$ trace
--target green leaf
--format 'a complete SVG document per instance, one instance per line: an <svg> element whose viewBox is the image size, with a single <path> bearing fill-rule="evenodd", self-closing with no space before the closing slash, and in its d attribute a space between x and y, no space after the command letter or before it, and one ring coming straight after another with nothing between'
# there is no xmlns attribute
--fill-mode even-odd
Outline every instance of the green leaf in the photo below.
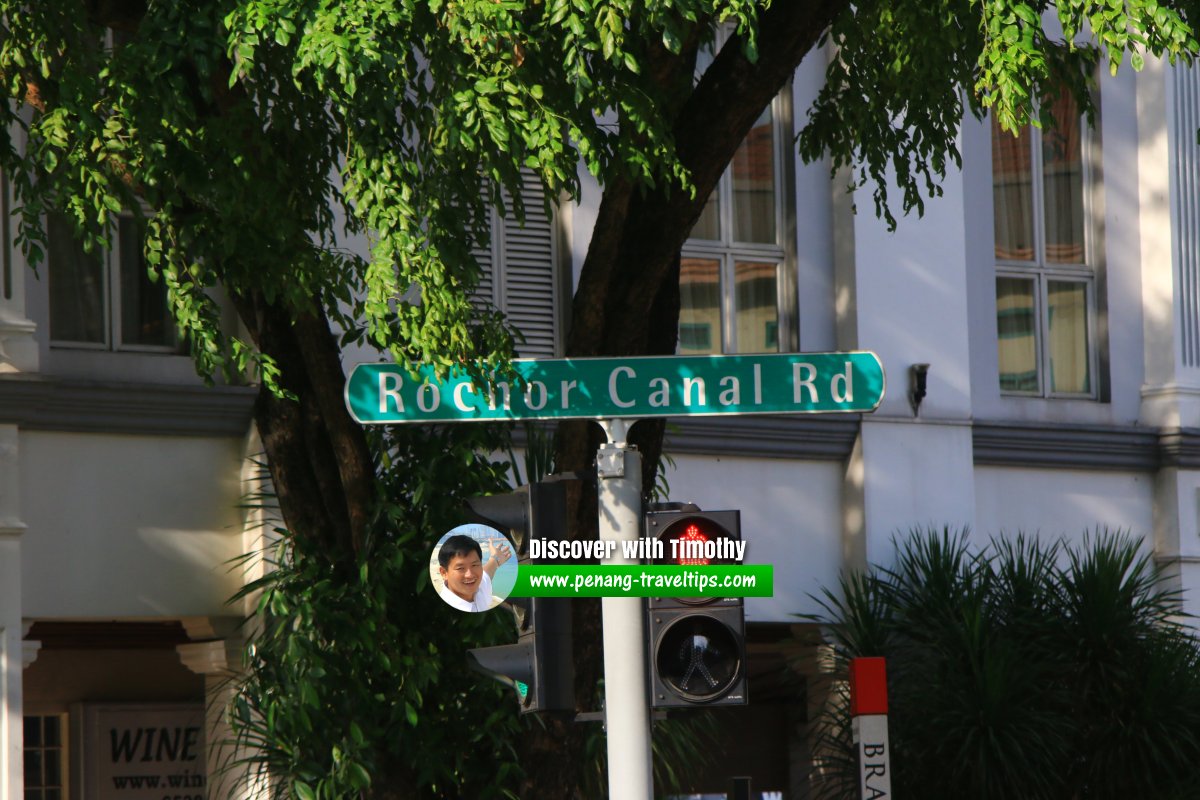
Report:
<svg viewBox="0 0 1200 800"><path fill-rule="evenodd" d="M350 777L351 783L354 787L360 790L365 790L369 788L371 784L371 779L370 775L362 765L356 762L349 762L346 767Z"/></svg>
<svg viewBox="0 0 1200 800"><path fill-rule="evenodd" d="M1041 21L1037 12L1031 7L1023 3L1017 3L1014 7L1014 11L1017 17L1028 26L1035 28L1041 28Z"/></svg>
<svg viewBox="0 0 1200 800"><path fill-rule="evenodd" d="M682 43L678 32L671 23L668 26L663 30L662 39L663 46L670 52L677 55L682 51Z"/></svg>

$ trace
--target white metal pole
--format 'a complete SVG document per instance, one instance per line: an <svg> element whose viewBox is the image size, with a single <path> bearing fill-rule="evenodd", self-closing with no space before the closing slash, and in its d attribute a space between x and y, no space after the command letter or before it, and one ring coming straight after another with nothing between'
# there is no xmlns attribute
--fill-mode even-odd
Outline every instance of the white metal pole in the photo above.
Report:
<svg viewBox="0 0 1200 800"><path fill-rule="evenodd" d="M645 622L642 600L637 597L605 597L601 599L603 624L605 716L607 746L609 797L613 800L651 800L653 796L649 714L643 631ZM641 513L641 455L625 443L625 421L614 420L604 426L611 441L597 452L599 536L602 541L631 541L639 538ZM626 559L618 544L612 558L602 559L603 564L636 564L636 559Z"/></svg>

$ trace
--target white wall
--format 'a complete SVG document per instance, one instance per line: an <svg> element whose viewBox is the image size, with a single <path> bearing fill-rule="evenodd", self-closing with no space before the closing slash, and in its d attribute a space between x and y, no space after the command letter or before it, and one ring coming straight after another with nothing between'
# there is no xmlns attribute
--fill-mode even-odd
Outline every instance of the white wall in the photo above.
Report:
<svg viewBox="0 0 1200 800"><path fill-rule="evenodd" d="M1043 536L1062 537L1070 542L1080 542L1085 531L1103 528L1127 530L1135 535L1145 537L1148 546L1153 544L1153 526L1154 480L1150 474L1070 470L1036 470L1000 467L978 467L975 471L977 513L976 534L981 540L992 534L1038 533Z"/></svg>
<svg viewBox="0 0 1200 800"><path fill-rule="evenodd" d="M241 553L243 538L238 504L241 440L24 432L21 439L20 466L24 519L28 528L22 539L22 615L27 618L170 617L229 613L223 604L240 586L242 576L227 563Z"/></svg>
<svg viewBox="0 0 1200 800"><path fill-rule="evenodd" d="M860 437L847 472L846 535L847 567L858 568L867 565L891 565L895 550L892 540L913 530L941 529L946 526L957 528L969 526L975 515L975 493L971 478L973 461L970 431L965 425L941 422L908 423L869 418L864 420Z"/></svg>

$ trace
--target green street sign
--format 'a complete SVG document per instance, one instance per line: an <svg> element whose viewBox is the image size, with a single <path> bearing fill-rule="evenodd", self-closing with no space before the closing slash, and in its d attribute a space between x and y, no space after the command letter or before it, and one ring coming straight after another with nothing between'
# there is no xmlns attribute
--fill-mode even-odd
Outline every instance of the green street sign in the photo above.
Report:
<svg viewBox="0 0 1200 800"><path fill-rule="evenodd" d="M448 377L438 380L432 368L409 369L395 364L376 363L358 364L352 371L346 385L346 402L352 417L364 424L485 421L510 419L633 418L673 416L851 412L873 412L883 397L885 381L879 357L869 352L523 360L513 361L514 375L506 380L476 383L463 371L452 371Z"/></svg>

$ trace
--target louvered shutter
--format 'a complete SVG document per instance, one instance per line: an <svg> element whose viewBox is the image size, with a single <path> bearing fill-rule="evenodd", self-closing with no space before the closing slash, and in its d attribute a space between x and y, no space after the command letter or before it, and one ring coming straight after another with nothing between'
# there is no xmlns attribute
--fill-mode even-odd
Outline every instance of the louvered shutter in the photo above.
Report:
<svg viewBox="0 0 1200 800"><path fill-rule="evenodd" d="M560 330L558 300L560 289L556 239L553 216L547 214L543 202L544 190L533 173L524 172L522 177L525 206L525 223L520 225L511 212L511 196L505 191L504 198L510 212L506 218L493 209L491 246L474 248L473 252L484 273L476 293L476 302L487 303L503 312L511 325L524 335L525 342L518 344L518 356L526 358L544 358L557 356Z"/></svg>
<svg viewBox="0 0 1200 800"><path fill-rule="evenodd" d="M494 278L497 244L495 233L496 227L496 213L493 209L491 213L490 229L492 233L487 242L474 242L471 248L471 252L481 270L481 276L472 296L472 301L475 306L481 309L491 309L500 307L500 299L496 295L496 284ZM487 191L481 191L485 201L487 201Z"/></svg>
<svg viewBox="0 0 1200 800"><path fill-rule="evenodd" d="M502 264L503 310L514 327L524 335L525 341L518 349L522 357L554 357L558 352L559 329L558 298L559 281L554 223L544 206L544 192L539 180L531 173L523 172L523 191L525 202L525 218L523 227L510 215L501 226L500 259Z"/></svg>

